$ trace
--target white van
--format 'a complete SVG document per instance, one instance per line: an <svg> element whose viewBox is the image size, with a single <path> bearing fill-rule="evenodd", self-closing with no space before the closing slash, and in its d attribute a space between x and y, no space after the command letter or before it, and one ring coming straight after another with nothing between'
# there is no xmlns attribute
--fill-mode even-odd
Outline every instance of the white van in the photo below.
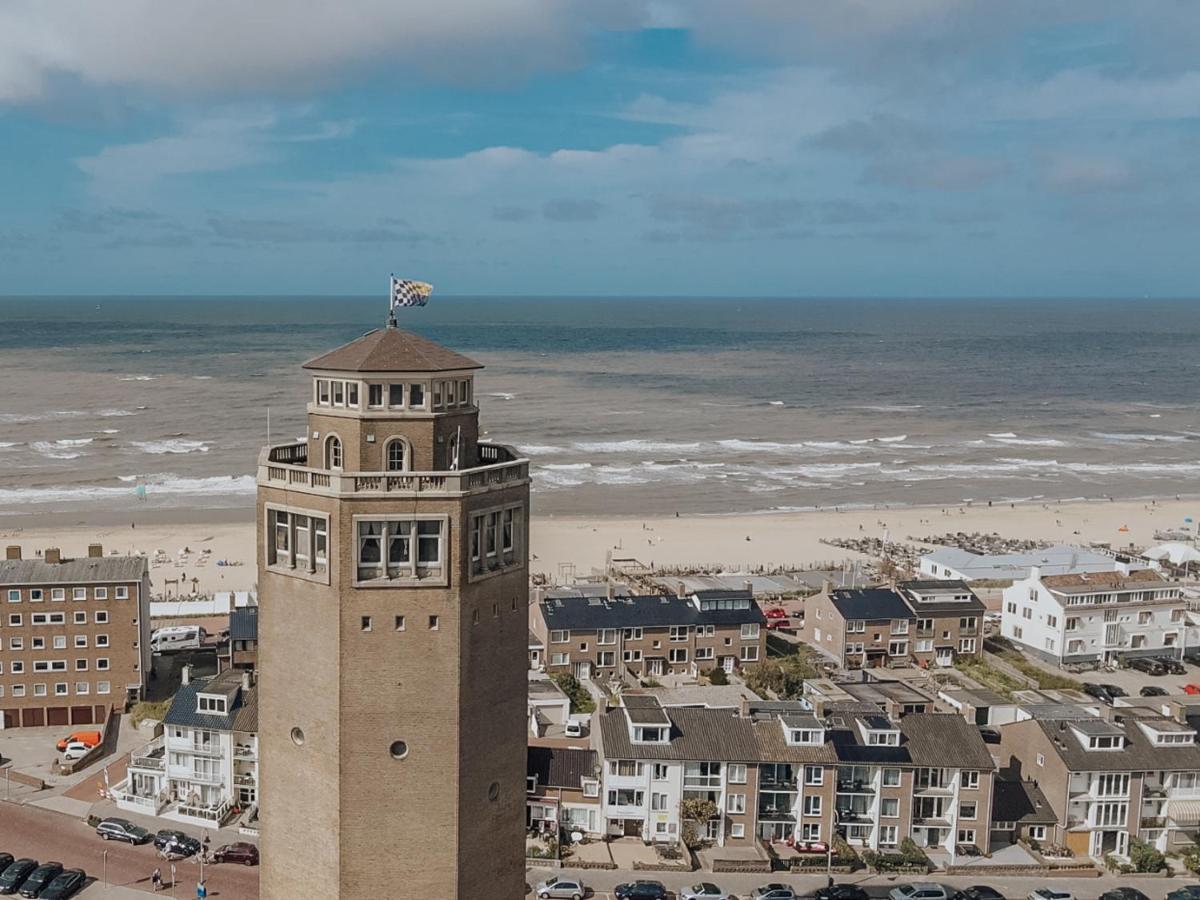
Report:
<svg viewBox="0 0 1200 900"><path fill-rule="evenodd" d="M170 652L182 650L199 649L207 636L205 629L199 626L173 626L155 630L152 634L150 642L151 651L155 653Z"/></svg>

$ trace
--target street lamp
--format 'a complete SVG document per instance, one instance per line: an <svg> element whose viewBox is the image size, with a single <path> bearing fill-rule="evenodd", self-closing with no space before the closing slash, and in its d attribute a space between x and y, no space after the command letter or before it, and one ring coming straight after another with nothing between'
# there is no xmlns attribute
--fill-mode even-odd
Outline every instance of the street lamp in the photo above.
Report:
<svg viewBox="0 0 1200 900"><path fill-rule="evenodd" d="M104 849L102 852L102 861L103 883L106 888L108 886L107 875L107 868L108 850Z"/></svg>

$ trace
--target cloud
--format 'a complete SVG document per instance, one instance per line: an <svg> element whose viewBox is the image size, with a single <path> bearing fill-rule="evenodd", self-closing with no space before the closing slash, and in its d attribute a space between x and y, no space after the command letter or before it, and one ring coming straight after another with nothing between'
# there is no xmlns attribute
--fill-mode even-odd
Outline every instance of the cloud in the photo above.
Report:
<svg viewBox="0 0 1200 900"><path fill-rule="evenodd" d="M1009 171L1009 164L1003 160L971 156L954 157L921 157L878 161L868 165L863 174L864 182L910 188L954 191L978 188L997 180Z"/></svg>
<svg viewBox="0 0 1200 900"><path fill-rule="evenodd" d="M98 4L89 0L8 0L0 8L0 100L21 101L44 94L53 76L68 75L90 85L137 86L159 91L253 93L265 90L302 90L384 66L401 79L418 74L459 82L506 81L537 71L575 65L583 56L584 37L592 30L637 25L644 15L631 0L595 4L581 0L447 0L434 4L416 0L345 0L339 3L295 3L284 0L171 0L111 0Z"/></svg>
<svg viewBox="0 0 1200 900"><path fill-rule="evenodd" d="M550 200L543 204L542 213L546 220L563 223L596 221L605 207L597 200L560 198Z"/></svg>
<svg viewBox="0 0 1200 900"><path fill-rule="evenodd" d="M268 219L250 219L231 217L213 217L206 222L209 230L215 238L236 243L279 244L316 243L366 244L422 243L434 240L428 235L412 231L402 232L386 225L359 227L340 227L324 224Z"/></svg>
<svg viewBox="0 0 1200 900"><path fill-rule="evenodd" d="M1135 179L1128 163L1123 160L1107 158L1070 156L1058 156L1049 162L1043 173L1043 183L1050 189L1061 193L1078 194L1131 189L1135 184Z"/></svg>
<svg viewBox="0 0 1200 900"><path fill-rule="evenodd" d="M501 205L493 207L491 215L493 219L501 222L516 223L528 221L533 218L535 214L533 209L526 207L511 205Z"/></svg>

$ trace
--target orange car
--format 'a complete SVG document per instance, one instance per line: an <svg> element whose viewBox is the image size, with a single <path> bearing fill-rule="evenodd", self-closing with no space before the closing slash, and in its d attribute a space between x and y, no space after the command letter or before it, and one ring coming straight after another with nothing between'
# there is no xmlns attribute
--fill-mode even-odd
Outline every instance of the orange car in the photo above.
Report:
<svg viewBox="0 0 1200 900"><path fill-rule="evenodd" d="M64 751L69 743L75 742L82 743L91 748L97 746L102 740L102 736L100 732L96 731L82 731L75 732L59 740L56 746L59 751Z"/></svg>

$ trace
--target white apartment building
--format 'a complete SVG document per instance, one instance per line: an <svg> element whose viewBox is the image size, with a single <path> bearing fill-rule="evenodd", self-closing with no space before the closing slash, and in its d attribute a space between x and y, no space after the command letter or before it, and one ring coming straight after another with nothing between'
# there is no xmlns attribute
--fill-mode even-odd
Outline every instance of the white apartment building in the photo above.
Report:
<svg viewBox="0 0 1200 900"><path fill-rule="evenodd" d="M119 808L217 829L238 810L246 810L258 804L257 694L251 673L230 670L207 680L189 681L185 671L184 681L163 721L164 734L131 755L127 778L112 788L113 798Z"/></svg>
<svg viewBox="0 0 1200 900"><path fill-rule="evenodd" d="M1105 663L1128 656L1180 655L1186 628L1185 606L1179 587L1152 570L1142 569L1128 573L1104 572L1044 575L1035 566L1027 578L1016 581L1004 591L1001 634L1034 654L1056 663L1093 661Z"/></svg>

